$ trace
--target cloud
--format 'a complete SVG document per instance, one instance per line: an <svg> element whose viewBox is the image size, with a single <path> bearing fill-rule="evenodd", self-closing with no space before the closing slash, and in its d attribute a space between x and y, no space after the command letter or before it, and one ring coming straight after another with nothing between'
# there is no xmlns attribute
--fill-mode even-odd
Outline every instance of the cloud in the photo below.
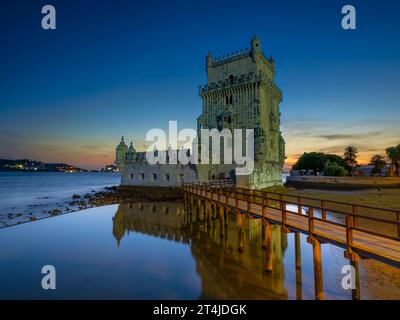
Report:
<svg viewBox="0 0 400 320"><path fill-rule="evenodd" d="M339 140L354 139L359 137L358 135L346 134L327 134L323 135L319 135L315 136L317 137L329 140Z"/></svg>

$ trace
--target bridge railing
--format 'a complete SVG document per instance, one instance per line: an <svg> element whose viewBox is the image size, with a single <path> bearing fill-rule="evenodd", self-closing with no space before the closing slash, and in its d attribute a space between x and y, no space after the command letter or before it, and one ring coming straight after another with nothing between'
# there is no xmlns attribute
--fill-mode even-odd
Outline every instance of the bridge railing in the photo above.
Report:
<svg viewBox="0 0 400 320"><path fill-rule="evenodd" d="M400 210L376 207L325 199L315 198L275 192L238 188L227 186L223 188L209 184L191 183L185 183L183 186L184 190L202 196L207 195L207 192L218 194L218 201L221 196L235 199L235 205L226 205L238 208L238 201L245 201L249 208L254 204L259 204L262 208L263 216L267 209L277 209L281 211L282 215L282 225L287 224L287 214L308 217L309 233L314 233L315 223L317 221L334 226L340 226L345 228L346 234L346 246L351 250L353 242L354 231L359 231L371 235L391 240L400 241Z"/></svg>

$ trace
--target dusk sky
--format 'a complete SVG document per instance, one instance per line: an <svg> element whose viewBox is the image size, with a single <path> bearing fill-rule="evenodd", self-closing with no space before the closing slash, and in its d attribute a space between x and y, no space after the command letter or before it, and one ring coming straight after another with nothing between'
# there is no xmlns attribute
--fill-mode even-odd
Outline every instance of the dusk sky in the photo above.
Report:
<svg viewBox="0 0 400 320"><path fill-rule="evenodd" d="M196 128L196 118L201 112L201 100L198 96L198 86L205 84L205 57L209 50L216 57L250 46L249 41L254 33L260 38L263 52L276 60L276 82L283 92L281 127L286 143L287 164L291 165L302 152L318 151L342 154L346 145L356 145L359 150L359 162L364 163L375 153L383 154L386 147L400 143L400 1L394 1L175 1L69 0L23 1L2 1L0 8L0 158L28 158L49 162L64 162L87 168L100 168L114 161L115 147L123 134L128 141L133 139L137 149L144 150L145 133L151 128L167 128L169 120L177 120L179 128ZM341 26L341 7L346 4L354 4L357 14L357 30L343 30ZM57 30L41 29L41 7L46 4L55 5L57 14Z"/></svg>

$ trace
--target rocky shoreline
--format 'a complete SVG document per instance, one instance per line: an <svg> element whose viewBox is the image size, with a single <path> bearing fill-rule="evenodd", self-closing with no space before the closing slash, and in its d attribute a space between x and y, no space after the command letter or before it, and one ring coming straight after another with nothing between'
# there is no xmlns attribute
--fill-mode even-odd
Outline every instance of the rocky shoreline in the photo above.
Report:
<svg viewBox="0 0 400 320"><path fill-rule="evenodd" d="M24 223L74 212L96 207L116 204L138 202L168 202L181 201L183 194L180 188L137 187L123 188L116 186L106 187L103 191L87 193L81 195L77 194L71 195L71 200L61 203L57 203L51 207L44 210L42 206L37 204L28 205L29 210L21 212L0 214L0 229Z"/></svg>

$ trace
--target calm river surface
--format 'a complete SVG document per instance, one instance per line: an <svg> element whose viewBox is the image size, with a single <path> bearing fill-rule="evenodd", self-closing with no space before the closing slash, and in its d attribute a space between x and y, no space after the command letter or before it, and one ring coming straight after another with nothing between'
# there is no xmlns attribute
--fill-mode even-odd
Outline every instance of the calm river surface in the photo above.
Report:
<svg viewBox="0 0 400 320"><path fill-rule="evenodd" d="M83 194L102 190L106 187L120 184L120 175L116 173L79 173L45 172L41 173L27 172L0 172L0 215L4 214L22 212L31 210L32 206L45 209L51 207L62 204L64 202L71 201L72 194Z"/></svg>
<svg viewBox="0 0 400 320"><path fill-rule="evenodd" d="M244 219L244 252L238 252L238 236L235 215L229 214L228 225L222 233L217 219L208 224L190 219L182 203L134 203L99 207L2 229L0 233L0 299L215 299L314 299L314 281L312 253L312 247L301 235L301 253L302 263L301 272L297 271L297 283L294 253L294 233L281 233L279 226L273 227L272 237L273 251L273 272L269 273L265 271L266 252L261 247L261 225L259 219ZM343 256L343 250L327 244L322 246L323 275L325 299L352 299L351 291L341 288L341 268L349 263ZM390 284L390 277L386 279L370 273L369 269L360 265L361 298L380 298L378 290L390 290L393 297L400 298L400 289ZM41 285L42 277L41 270L44 265L53 265L56 269L56 290L42 290Z"/></svg>

